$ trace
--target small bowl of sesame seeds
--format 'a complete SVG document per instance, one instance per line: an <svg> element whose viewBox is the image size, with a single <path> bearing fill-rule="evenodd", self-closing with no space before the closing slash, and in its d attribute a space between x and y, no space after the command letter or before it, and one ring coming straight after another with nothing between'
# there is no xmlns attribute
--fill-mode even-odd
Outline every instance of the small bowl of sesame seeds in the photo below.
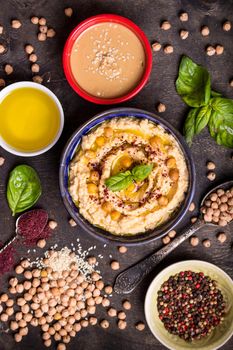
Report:
<svg viewBox="0 0 233 350"><path fill-rule="evenodd" d="M111 14L101 14L87 19L80 23L71 33L67 40L63 54L63 66L66 77L72 88L83 98L91 102L99 104L114 104L123 102L133 97L144 87L150 75L152 67L152 54L150 44L145 34L135 23L124 17Z"/></svg>
<svg viewBox="0 0 233 350"><path fill-rule="evenodd" d="M217 349L224 345L233 334L233 282L229 276L222 270L215 265L199 260L189 260L173 264L160 272L152 282L147 292L145 303L145 313L147 322L154 336L164 345L168 348L174 350L184 350L188 349L209 350Z"/></svg>

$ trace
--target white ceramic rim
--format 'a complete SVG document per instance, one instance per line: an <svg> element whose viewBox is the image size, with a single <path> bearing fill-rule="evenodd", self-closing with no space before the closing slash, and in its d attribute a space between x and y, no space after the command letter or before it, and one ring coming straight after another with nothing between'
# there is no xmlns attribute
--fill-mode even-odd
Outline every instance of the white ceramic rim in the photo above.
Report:
<svg viewBox="0 0 233 350"><path fill-rule="evenodd" d="M194 266L194 269L196 264L200 264L211 267L212 268L220 273L225 276L226 279L232 284L233 282L229 275L223 270L217 266L211 263L205 261L199 260L183 260L185 261L178 262L168 266L168 267L164 269L154 278L150 284L146 293L146 295L144 305L144 310L146 321L150 330L154 336L154 337L158 339L160 343L170 350L174 350L175 349L171 347L156 333L154 331L150 324L150 319L149 315L151 314L151 310L149 306L150 302L150 295L153 289L156 282L161 276L161 275L165 274L171 269L175 266L178 268L183 267L184 270L191 270L190 266ZM223 346L231 337L232 335L231 333L217 348L213 348L213 350L216 350Z"/></svg>
<svg viewBox="0 0 233 350"><path fill-rule="evenodd" d="M57 97L51 90L44 86L34 82L24 81L20 81L22 82L17 82L10 85L6 87L0 91L0 101L10 92L20 88L29 87L42 91L48 95L55 103L59 111L60 123L59 129L56 136L52 142L50 144L43 148L37 151L33 152L27 152L19 151L16 149L12 147L7 143L4 140L0 135L0 146L10 153L19 156L27 157L36 156L44 153L54 146L60 137L63 130L64 124L64 114L62 106L58 98Z"/></svg>

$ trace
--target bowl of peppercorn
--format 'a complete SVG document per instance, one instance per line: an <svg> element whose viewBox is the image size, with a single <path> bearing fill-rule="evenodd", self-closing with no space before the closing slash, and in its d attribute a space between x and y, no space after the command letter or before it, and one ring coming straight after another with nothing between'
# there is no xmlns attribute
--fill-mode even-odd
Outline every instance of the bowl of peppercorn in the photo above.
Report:
<svg viewBox="0 0 233 350"><path fill-rule="evenodd" d="M173 264L166 268L159 273L152 282L147 292L145 300L145 314L148 325L154 336L164 345L169 349L176 350L186 350L190 349L205 350L213 350L218 349L226 343L233 334L233 281L223 270L210 263L198 260L189 260Z"/></svg>

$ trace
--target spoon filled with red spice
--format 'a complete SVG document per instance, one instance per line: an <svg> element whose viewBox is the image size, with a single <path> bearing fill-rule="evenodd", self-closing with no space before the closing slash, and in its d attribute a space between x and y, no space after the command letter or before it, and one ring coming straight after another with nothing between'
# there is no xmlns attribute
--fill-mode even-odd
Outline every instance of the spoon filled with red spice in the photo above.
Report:
<svg viewBox="0 0 233 350"><path fill-rule="evenodd" d="M0 255L14 242L18 240L22 241L26 245L31 245L35 244L39 239L48 237L50 233L50 229L48 225L47 226L48 220L48 214L45 210L41 209L34 209L23 214L19 216L16 222L16 228L15 235L4 245L0 249Z"/></svg>
<svg viewBox="0 0 233 350"><path fill-rule="evenodd" d="M202 200L200 208L201 214L195 223L191 225L182 233L161 249L120 273L115 280L114 291L120 294L126 294L132 292L136 287L166 256L187 239L193 235L197 231L205 226L218 226L222 227L227 225L233 221L233 180L220 184L207 193Z"/></svg>

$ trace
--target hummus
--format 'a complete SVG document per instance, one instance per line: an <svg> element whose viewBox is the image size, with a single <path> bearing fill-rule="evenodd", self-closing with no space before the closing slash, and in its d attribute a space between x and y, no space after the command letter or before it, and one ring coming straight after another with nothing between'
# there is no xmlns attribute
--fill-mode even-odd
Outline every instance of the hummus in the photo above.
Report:
<svg viewBox="0 0 233 350"><path fill-rule="evenodd" d="M184 199L188 186L188 172L184 156L175 138L162 127L146 119L139 119L132 117L121 117L112 119L103 123L83 137L79 148L70 164L69 181L69 191L82 216L92 224L117 235L135 235L153 229L167 221L180 206ZM153 164L153 168L147 178L142 181L134 181L125 189L114 192L106 186L106 181L112 176L132 169L135 165Z"/></svg>

